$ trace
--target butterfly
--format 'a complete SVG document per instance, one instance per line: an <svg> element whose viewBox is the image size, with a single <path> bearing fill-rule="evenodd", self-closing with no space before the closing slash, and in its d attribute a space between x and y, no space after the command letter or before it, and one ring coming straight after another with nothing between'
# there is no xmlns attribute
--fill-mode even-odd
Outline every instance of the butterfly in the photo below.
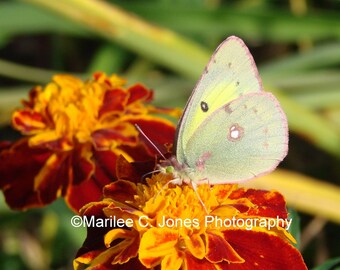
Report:
<svg viewBox="0 0 340 270"><path fill-rule="evenodd" d="M235 36L231 36L222 42L212 56L191 95L187 103L177 128L174 146L174 157L170 159L170 166L165 167L176 175L173 184L191 183L195 189L196 185L205 182L213 185L218 184L237 183L248 180L273 171L286 155L288 150L288 127L286 117L278 101L271 93L265 92L254 60L249 50L241 39Z"/></svg>

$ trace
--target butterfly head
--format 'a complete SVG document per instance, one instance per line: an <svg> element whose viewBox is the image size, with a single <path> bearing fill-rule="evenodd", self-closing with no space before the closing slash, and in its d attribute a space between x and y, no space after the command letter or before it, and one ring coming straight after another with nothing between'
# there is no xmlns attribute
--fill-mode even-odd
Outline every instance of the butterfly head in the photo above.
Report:
<svg viewBox="0 0 340 270"><path fill-rule="evenodd" d="M168 159L163 161L159 166L159 171L163 174L171 174L172 176L171 178L173 179L172 183L181 185L183 183L190 184L193 179L192 178L193 172L194 174L194 169L193 169L189 167L184 163L179 163L175 156L173 156Z"/></svg>

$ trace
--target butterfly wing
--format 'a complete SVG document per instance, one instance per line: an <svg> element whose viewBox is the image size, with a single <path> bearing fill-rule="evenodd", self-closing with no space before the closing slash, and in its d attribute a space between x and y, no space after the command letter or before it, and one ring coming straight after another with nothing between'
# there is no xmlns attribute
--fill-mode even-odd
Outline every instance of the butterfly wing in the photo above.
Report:
<svg viewBox="0 0 340 270"><path fill-rule="evenodd" d="M217 48L206 67L191 96L187 104L177 130L177 134L175 142L176 155L178 162L183 163L185 158L184 149L190 139L195 131L202 122L211 115L211 113L223 105L243 95L253 92L262 92L262 84L254 61L248 49L241 39L233 36L228 38Z"/></svg>
<svg viewBox="0 0 340 270"><path fill-rule="evenodd" d="M195 168L194 172L196 180L208 178L210 184L234 183L244 181L269 172L273 170L278 164L286 156L288 147L288 130L286 117L277 100L272 94L265 92L246 94L236 99L214 111L210 116L203 121L191 136L184 150L184 154L186 158L185 163L191 168Z"/></svg>

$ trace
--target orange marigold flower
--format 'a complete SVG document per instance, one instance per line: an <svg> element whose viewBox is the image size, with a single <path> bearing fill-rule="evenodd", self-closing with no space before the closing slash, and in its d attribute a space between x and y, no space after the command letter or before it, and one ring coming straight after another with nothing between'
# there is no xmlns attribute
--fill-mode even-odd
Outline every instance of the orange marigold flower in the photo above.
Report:
<svg viewBox="0 0 340 270"><path fill-rule="evenodd" d="M153 92L138 84L125 88L125 81L117 76L113 75L109 77L102 73L95 73L92 80L84 82L77 78L69 75L57 75L53 77L53 81L44 88L39 86L32 89L29 96L29 100L23 102L24 107L15 111L12 117L13 127L23 134L25 138L1 148L0 161L0 187L4 193L8 204L13 208L20 209L41 206L51 202L60 196L65 196L68 203L76 211L85 204L99 199L102 193L102 187L116 179L115 168L117 157L123 155L128 161L149 159L154 156L153 150L144 143L133 125L138 124L142 129L146 130L152 141L161 145L172 142L175 130L174 124L152 114L159 113L171 115L179 114L178 110L158 109L146 103L152 100Z"/></svg>
<svg viewBox="0 0 340 270"><path fill-rule="evenodd" d="M82 208L81 213L85 218L95 217L92 224L88 229L88 235L74 262L74 268L78 270L83 269L196 269L239 269L243 270L262 269L307 269L299 252L292 244L295 240L285 229L286 224L278 220L287 220L287 213L284 198L278 192L240 188L236 185L229 184L210 186L206 184L198 186L197 193L188 185L163 187L174 177L170 174L161 173L147 180L146 184L136 183L125 180L120 180L108 185L104 189L104 199L100 202L90 203ZM104 219L108 223L101 227ZM205 207L200 203L201 199Z"/></svg>

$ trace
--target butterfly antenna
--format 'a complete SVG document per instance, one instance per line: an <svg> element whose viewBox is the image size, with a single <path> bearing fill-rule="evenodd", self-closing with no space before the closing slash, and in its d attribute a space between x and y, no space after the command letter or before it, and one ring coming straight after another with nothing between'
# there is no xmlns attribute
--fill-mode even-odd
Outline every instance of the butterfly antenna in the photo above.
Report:
<svg viewBox="0 0 340 270"><path fill-rule="evenodd" d="M141 179L143 179L148 175L150 175L157 172L161 172L161 170L153 170L153 171L146 173L141 176Z"/></svg>
<svg viewBox="0 0 340 270"><path fill-rule="evenodd" d="M142 130L136 123L135 126L136 128L140 133L149 143L157 152L163 159L166 159L159 149L157 147L151 140Z"/></svg>

